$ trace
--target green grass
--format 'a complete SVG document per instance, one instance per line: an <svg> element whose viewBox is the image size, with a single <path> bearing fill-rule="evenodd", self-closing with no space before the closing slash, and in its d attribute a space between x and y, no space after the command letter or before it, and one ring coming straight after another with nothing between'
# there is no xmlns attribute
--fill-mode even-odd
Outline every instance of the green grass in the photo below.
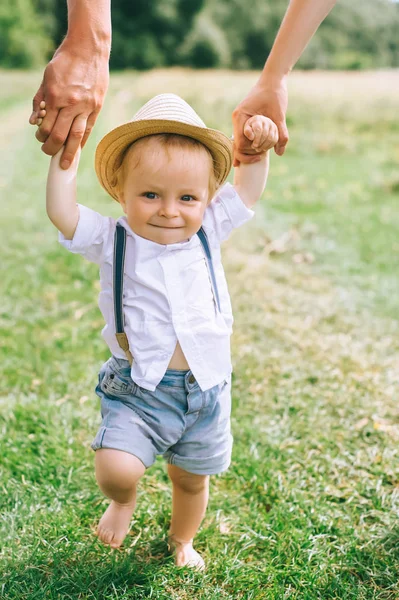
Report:
<svg viewBox="0 0 399 600"><path fill-rule="evenodd" d="M166 551L166 538L172 493L161 458L143 477L131 531L122 551L113 552L95 540L92 531L107 504L96 486L90 445L100 418L94 389L98 368L109 355L100 335L102 320L97 304L97 267L59 247L56 232L46 217L44 195L48 159L41 152L27 121L39 74L1 73L0 100L3 117L0 166L1 222L0 250L2 258L0 330L1 375L0 382L0 597L8 600L65 599L197 599L394 600L399 598L399 463L398 459L399 413L397 402L399 345L398 300L399 153L397 107L398 73L294 73L291 78L289 122L291 142L284 159L273 156L269 184L252 222L234 234L224 248L224 260L235 313L233 414L234 452L230 470L212 479L210 504L196 542L208 565L206 575L176 569ZM120 208L106 196L95 179L93 164L94 147L105 131L132 115L140 104L158 91L175 91L191 102L208 124L230 132L229 113L255 80L255 74L176 71L115 75L101 117L83 154L79 176L80 201L116 217Z"/></svg>

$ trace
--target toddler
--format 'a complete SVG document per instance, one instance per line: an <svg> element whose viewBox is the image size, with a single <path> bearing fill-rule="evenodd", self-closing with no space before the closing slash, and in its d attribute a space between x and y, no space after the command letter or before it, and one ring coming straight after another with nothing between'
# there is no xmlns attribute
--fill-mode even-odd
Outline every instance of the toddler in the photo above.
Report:
<svg viewBox="0 0 399 600"><path fill-rule="evenodd" d="M250 164L242 164L235 169L233 186L225 182L232 165L232 141L222 133L208 128L188 104L174 94L161 94L150 100L130 121L109 132L97 146L95 162L96 172L102 186L120 205L125 215L116 220L76 203L76 176L79 154L68 171L58 165L63 148L51 160L47 184L47 215L59 231L59 240L64 247L99 265L101 285L99 305L106 324L101 332L112 354L101 368L95 393L100 397L102 422L94 441L96 478L100 488L111 501L98 525L97 534L100 540L114 548L120 547L126 535L135 506L138 481L160 453L166 458L173 491L168 544L177 564L204 569L204 560L193 547L193 539L204 516L208 500L209 476L225 471L230 464L232 445L230 426L231 378L230 339L233 319L226 281L221 261L220 245L233 231L254 216L251 208L262 194L266 183L270 150L278 141L277 126L267 117L255 116L248 119L243 130L262 159Z"/></svg>

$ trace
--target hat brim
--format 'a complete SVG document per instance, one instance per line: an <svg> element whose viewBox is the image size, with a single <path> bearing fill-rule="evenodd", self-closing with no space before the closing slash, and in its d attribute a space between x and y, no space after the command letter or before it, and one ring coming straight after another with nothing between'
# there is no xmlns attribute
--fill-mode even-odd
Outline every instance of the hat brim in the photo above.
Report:
<svg viewBox="0 0 399 600"><path fill-rule="evenodd" d="M203 127L195 126L176 121L161 119L163 120L147 120L133 121L119 126L104 136L97 146L95 157L95 170L101 184L104 188L114 199L118 201L115 190L112 186L115 172L121 164L126 149L134 142L144 137L162 133L173 133L190 137L200 142L207 147L213 157L216 179L219 186L226 180L231 169L233 157L233 142L225 135L219 131Z"/></svg>

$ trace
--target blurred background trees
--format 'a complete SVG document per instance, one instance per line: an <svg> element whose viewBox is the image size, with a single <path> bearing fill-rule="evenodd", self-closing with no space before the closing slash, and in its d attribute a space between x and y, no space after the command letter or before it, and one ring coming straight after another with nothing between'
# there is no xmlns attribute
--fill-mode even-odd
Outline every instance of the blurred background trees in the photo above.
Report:
<svg viewBox="0 0 399 600"><path fill-rule="evenodd" d="M281 0L253 0L249 3L242 0L112 0L113 39L110 65L112 69L146 69L163 66L184 65L200 68L260 69L269 52L288 3ZM340 0L324 22L300 60L297 67L305 69L352 69L399 67L399 4L391 0ZM0 0L0 67L25 68L41 66L50 58L65 34L67 21L66 0Z"/></svg>

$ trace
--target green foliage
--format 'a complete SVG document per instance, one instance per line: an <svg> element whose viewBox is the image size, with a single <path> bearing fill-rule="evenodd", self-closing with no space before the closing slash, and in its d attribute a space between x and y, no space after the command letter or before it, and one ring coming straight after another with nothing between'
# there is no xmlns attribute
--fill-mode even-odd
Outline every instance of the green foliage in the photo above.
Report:
<svg viewBox="0 0 399 600"><path fill-rule="evenodd" d="M190 30L195 16L203 8L204 0L153 0L149 2L145 0L117 0L112 3L113 40L110 63L110 67L116 69L129 68L146 69L158 66L177 64L177 50Z"/></svg>
<svg viewBox="0 0 399 600"><path fill-rule="evenodd" d="M273 3L262 0L251 0L250 6L240 0L207 0L207 6L210 16L225 34L227 39L231 55L230 68L258 68L262 67L270 51L276 34L286 9L286 3Z"/></svg>
<svg viewBox="0 0 399 600"><path fill-rule="evenodd" d="M45 29L36 14L31 0L1 0L0 7L0 63L1 67L20 68L34 67L44 63L47 54L52 45L51 41L45 32Z"/></svg>
<svg viewBox="0 0 399 600"><path fill-rule="evenodd" d="M364 0L360 3L349 0L341 0L323 23L297 65L301 68L355 69L387 67L399 67L399 5L389 0Z"/></svg>
<svg viewBox="0 0 399 600"><path fill-rule="evenodd" d="M176 65L189 65L199 68L224 67L234 69L261 69L269 54L289 1L252 0L248 2L241 0L112 0L112 15L113 37L110 65L111 69L140 69ZM340 0L323 23L299 61L298 67L304 69L363 69L399 66L399 3L391 0ZM37 65L50 58L54 48L58 46L67 30L67 0L2 0L0 6L0 65L8 67L28 67Z"/></svg>
<svg viewBox="0 0 399 600"><path fill-rule="evenodd" d="M352 0L341 0L322 24L297 65L301 68L354 69L399 66L399 5L387 0L364 0L360 3ZM226 34L231 55L230 68L261 68L269 54L288 3L278 2L266 2L262 0L252 0L250 7L240 0L206 0L210 16Z"/></svg>
<svg viewBox="0 0 399 600"><path fill-rule="evenodd" d="M181 46L179 54L182 64L190 65L199 68L210 68L231 66L231 56L228 41L223 31L212 19L207 13L200 13L195 22L193 28Z"/></svg>
<svg viewBox="0 0 399 600"><path fill-rule="evenodd" d="M64 37L67 30L68 21L67 4L67 0L32 0L34 4L37 15L48 36L52 39L54 48L58 47Z"/></svg>

